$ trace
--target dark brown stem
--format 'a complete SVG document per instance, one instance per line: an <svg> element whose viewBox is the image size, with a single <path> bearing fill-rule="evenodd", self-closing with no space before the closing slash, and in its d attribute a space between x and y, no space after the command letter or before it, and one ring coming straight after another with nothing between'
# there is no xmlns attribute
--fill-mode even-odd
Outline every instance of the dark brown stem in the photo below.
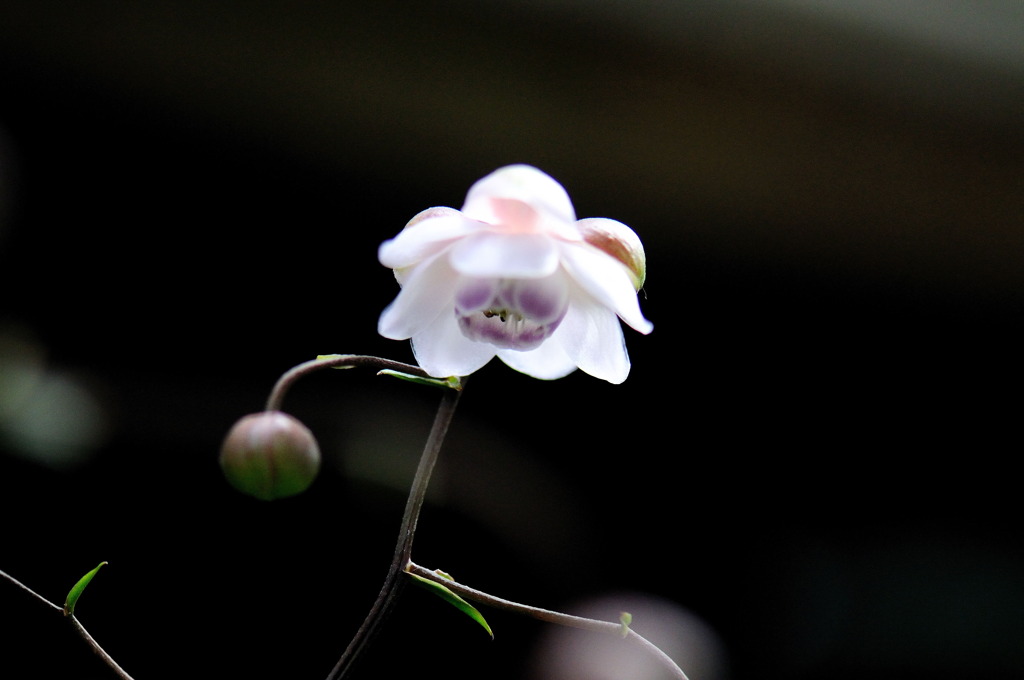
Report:
<svg viewBox="0 0 1024 680"><path fill-rule="evenodd" d="M437 413L411 486L402 521L393 559L380 592L370 611L340 659L328 676L326 680L340 680L345 677L393 607L401 588L405 583L402 573L409 562L418 519L425 497L430 477L438 457L462 390L446 389Z"/></svg>

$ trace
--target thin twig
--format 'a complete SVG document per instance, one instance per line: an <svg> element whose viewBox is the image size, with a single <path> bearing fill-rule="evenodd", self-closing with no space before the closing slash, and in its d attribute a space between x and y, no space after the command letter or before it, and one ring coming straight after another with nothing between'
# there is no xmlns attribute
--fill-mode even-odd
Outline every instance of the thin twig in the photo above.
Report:
<svg viewBox="0 0 1024 680"><path fill-rule="evenodd" d="M68 615L67 618L75 630L99 657L123 680L133 680L131 676L120 667L115 661L97 642L74 615ZM48 600L5 572L0 571L0 576L22 589L51 608L64 613L64 608Z"/></svg>
<svg viewBox="0 0 1024 680"><path fill-rule="evenodd" d="M497 597L459 583L410 561L406 564L406 572L438 583L464 598L485 605L529 616L536 619L555 624L591 631L615 634L637 645L654 656L680 680L688 680L687 676L672 659L659 648L648 640L623 624L576 616L523 604Z"/></svg>
<svg viewBox="0 0 1024 680"><path fill-rule="evenodd" d="M0 571L0 576L22 589L43 603L62 612L64 608L51 602L41 595L37 593L24 584L19 581L5 572Z"/></svg>
<svg viewBox="0 0 1024 680"><path fill-rule="evenodd" d="M133 680L131 676L120 667L116 662L96 641L88 632L80 622L74 615L69 615L67 618L81 637L86 641L97 655L123 680Z"/></svg>

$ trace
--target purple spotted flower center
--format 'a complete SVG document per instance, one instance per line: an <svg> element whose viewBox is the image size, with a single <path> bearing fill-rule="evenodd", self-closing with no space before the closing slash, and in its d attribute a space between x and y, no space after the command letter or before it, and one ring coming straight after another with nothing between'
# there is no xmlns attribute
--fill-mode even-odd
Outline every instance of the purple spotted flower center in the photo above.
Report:
<svg viewBox="0 0 1024 680"><path fill-rule="evenodd" d="M556 330L564 317L569 305L569 284L562 271L550 276L538 279L500 279L465 277L461 279L455 295L455 312L461 332L471 340L489 343L501 348L524 351L536 348Z"/></svg>

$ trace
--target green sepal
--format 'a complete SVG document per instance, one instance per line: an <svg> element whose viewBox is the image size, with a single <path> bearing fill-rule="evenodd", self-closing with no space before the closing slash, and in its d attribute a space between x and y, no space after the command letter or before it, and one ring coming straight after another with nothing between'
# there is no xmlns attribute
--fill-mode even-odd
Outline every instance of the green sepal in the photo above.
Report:
<svg viewBox="0 0 1024 680"><path fill-rule="evenodd" d="M68 593L63 610L65 616L73 615L76 603L84 590L102 566L107 565L105 560L81 578Z"/></svg>
<svg viewBox="0 0 1024 680"><path fill-rule="evenodd" d="M407 572L416 582L461 611L483 627L493 641L494 635L489 625L478 610L458 595L443 585L415 574ZM439 570L434 570L438 575L448 580L453 580L449 575Z"/></svg>
<svg viewBox="0 0 1024 680"><path fill-rule="evenodd" d="M383 369L376 374L383 375L397 378L419 384L458 390L462 390L462 380L457 376L452 376L445 378L430 378L412 375L391 369Z"/></svg>

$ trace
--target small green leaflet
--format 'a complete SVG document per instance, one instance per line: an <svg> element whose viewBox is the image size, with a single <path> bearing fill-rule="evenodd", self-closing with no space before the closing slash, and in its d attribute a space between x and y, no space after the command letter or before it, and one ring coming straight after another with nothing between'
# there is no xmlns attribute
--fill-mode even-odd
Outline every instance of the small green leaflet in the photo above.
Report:
<svg viewBox="0 0 1024 680"><path fill-rule="evenodd" d="M413 375L390 369L383 369L376 374L381 375L389 376L415 383L420 384L438 387L454 389L458 391L462 389L462 384L461 379L457 376L453 376L445 378L427 378Z"/></svg>
<svg viewBox="0 0 1024 680"><path fill-rule="evenodd" d="M620 614L621 634L623 638L627 637L630 631L629 627L632 621L632 617L631 613L627 612L621 612Z"/></svg>
<svg viewBox="0 0 1024 680"><path fill-rule="evenodd" d="M459 596L443 585L412 573L406 572L416 580L416 582L429 590L464 613L484 628L493 641L493 633L489 625L479 611ZM453 580L449 575L439 570L435 570L436 574L448 580Z"/></svg>
<svg viewBox="0 0 1024 680"><path fill-rule="evenodd" d="M383 369L376 374L394 377L414 383L438 387L453 389L457 391L461 391L463 387L462 379L458 376L451 376L444 378L433 378L414 375L391 369ZM316 360L321 361L330 360L345 356L340 354L326 354L324 355L317 355ZM351 365L340 365L332 367L338 369L350 369L355 367Z"/></svg>
<svg viewBox="0 0 1024 680"><path fill-rule="evenodd" d="M73 615L76 603L86 587L91 581L101 567L107 564L105 560L81 578L68 593L64 607L64 615L69 616Z"/></svg>

